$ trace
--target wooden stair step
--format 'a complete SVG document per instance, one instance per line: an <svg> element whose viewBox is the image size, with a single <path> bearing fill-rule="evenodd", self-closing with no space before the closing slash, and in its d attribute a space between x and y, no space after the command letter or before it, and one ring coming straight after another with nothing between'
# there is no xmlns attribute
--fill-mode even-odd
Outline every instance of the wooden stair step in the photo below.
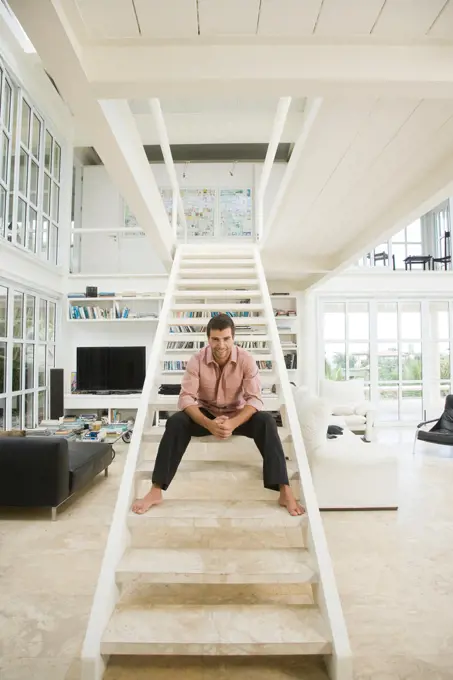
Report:
<svg viewBox="0 0 453 680"><path fill-rule="evenodd" d="M317 583L317 577L308 551L299 548L282 550L193 549L166 549L136 548L129 549L121 561L116 572L117 583L131 582L138 583L190 583L213 584L232 583L236 584L249 583Z"/></svg>
<svg viewBox="0 0 453 680"><path fill-rule="evenodd" d="M145 605L129 608L120 606L113 614L102 639L101 654L178 655L243 655L328 654L333 650L325 623L317 609L303 606L254 605L173 605L149 607Z"/></svg>

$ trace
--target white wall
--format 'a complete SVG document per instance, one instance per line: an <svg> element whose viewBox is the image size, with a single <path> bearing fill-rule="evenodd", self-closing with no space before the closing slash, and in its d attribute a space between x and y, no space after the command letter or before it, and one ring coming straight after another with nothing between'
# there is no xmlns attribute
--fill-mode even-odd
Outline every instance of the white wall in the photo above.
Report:
<svg viewBox="0 0 453 680"><path fill-rule="evenodd" d="M137 274L165 274L165 269L146 238L127 238L123 236L102 234L87 234L82 237L81 273L94 274L112 274L116 273ZM112 182L103 166L84 166L81 227L87 229L100 228L105 229L123 227L123 203L118 189ZM183 179L184 164L176 164L178 180L181 188L201 187L228 188L256 187L262 168L262 164L238 163L235 167L233 178L229 173L233 164L217 163L190 163L187 169L187 178ZM267 190L265 201L265 218L268 213L272 200L276 193L286 165L278 163L272 171ZM164 187L170 186L165 164L153 164L152 168L159 186Z"/></svg>
<svg viewBox="0 0 453 680"><path fill-rule="evenodd" d="M65 320L63 324L66 339L64 356L60 367L64 368L65 393L70 393L71 377L71 372L76 370L76 354L78 346L100 347L107 346L117 347L122 346L147 346L147 362L152 344L157 323L144 323L124 322L124 326L120 323L89 323L85 325L83 321L73 323L69 323Z"/></svg>
<svg viewBox="0 0 453 680"><path fill-rule="evenodd" d="M83 235L81 242L81 272L102 274L129 273L166 273L161 261L153 251L152 245L146 237L130 238L115 234L97 234ZM89 229L97 228L104 229L120 228L123 224L123 202L118 189L112 182L103 166L84 166L83 178L82 211L81 227Z"/></svg>

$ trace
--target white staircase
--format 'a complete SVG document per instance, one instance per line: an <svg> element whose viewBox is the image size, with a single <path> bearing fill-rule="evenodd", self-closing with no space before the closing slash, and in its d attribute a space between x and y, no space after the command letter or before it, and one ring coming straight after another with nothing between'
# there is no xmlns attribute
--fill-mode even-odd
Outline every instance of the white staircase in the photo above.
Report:
<svg viewBox="0 0 453 680"><path fill-rule="evenodd" d="M288 677L279 671L290 658L298 677L353 680L351 652L332 567L312 482L259 252L255 246L220 247L186 245L178 247L149 363L141 404L127 458L82 652L82 680L117 677L115 669L125 678L147 678L148 663L154 679L185 676L181 657L213 657L198 677L219 678L220 667L228 678L239 678L255 664L267 670L270 678ZM277 384L277 392L264 397L266 410L281 410L285 427L281 431L291 482L307 511L304 517L293 517L277 505L277 494L263 488L260 455L252 441L238 436L222 442L211 437L193 439L162 505L152 508L146 515L136 515L129 510L134 498L147 492L162 428L154 426L156 410L175 410L178 397L158 395L159 384L181 381L181 372L168 372L168 362L186 361L197 349L176 347L175 343L206 341L205 328L213 312L250 313L235 318L238 343L259 342L251 351L258 361L272 362L271 367L261 370L263 385ZM175 671L169 675L158 674L164 666ZM325 660L325 673L319 665L319 656ZM200 316L182 317L189 312Z"/></svg>

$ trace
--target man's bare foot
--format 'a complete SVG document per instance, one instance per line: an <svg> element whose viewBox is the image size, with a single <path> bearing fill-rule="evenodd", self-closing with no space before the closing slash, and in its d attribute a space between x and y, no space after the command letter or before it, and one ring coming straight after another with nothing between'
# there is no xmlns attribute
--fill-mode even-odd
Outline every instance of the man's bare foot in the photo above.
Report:
<svg viewBox="0 0 453 680"><path fill-rule="evenodd" d="M295 516L303 515L305 513L305 509L301 505L295 498L292 490L289 485L285 485L280 487L280 494L279 503L282 507L286 507L290 515Z"/></svg>
<svg viewBox="0 0 453 680"><path fill-rule="evenodd" d="M134 503L131 510L137 514L143 514L147 512L152 506L160 504L163 500L161 488L153 486L148 494L146 494L143 498L138 500Z"/></svg>

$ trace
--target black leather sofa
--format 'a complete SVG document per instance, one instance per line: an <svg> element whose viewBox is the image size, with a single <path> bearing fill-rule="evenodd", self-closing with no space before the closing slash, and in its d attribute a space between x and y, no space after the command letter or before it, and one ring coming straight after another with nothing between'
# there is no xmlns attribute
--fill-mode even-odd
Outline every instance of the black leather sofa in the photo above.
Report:
<svg viewBox="0 0 453 680"><path fill-rule="evenodd" d="M115 456L111 444L98 442L73 442L61 437L51 436L29 437L0 437L0 506L31 507L48 507L52 509L52 519L56 519L56 509L71 496L82 489L98 474L103 471L108 475L108 467Z"/></svg>

